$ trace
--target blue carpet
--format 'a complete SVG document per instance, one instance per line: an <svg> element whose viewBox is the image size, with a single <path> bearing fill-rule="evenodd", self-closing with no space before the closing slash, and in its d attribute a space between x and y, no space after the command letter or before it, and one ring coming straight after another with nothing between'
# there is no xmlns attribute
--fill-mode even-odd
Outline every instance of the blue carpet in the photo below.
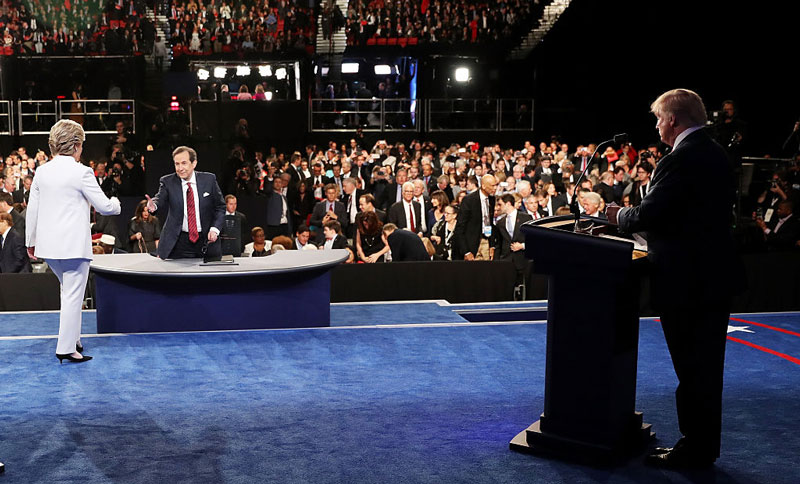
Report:
<svg viewBox="0 0 800 484"><path fill-rule="evenodd" d="M267 331L134 335L88 338L84 341L94 361L79 365L59 365L53 355L55 343L52 339L0 340L0 460L8 465L0 483L105 482L123 483L184 482L236 483L287 482L548 482L740 482L800 483L800 470L795 464L800 448L796 417L800 412L800 365L740 343L729 342L727 352L723 453L714 471L677 473L647 469L638 457L616 469L598 469L515 453L508 449L508 440L535 420L542 409L546 326L542 325L463 326ZM658 322L642 322L637 407L653 425L662 443L671 444L678 436L672 392L676 383ZM800 337L741 322L732 322L755 332L735 331L730 336L800 358ZM800 333L800 315L741 315L744 319ZM33 320L58 319L56 314L28 315ZM9 315L0 315L0 328L5 328Z"/></svg>

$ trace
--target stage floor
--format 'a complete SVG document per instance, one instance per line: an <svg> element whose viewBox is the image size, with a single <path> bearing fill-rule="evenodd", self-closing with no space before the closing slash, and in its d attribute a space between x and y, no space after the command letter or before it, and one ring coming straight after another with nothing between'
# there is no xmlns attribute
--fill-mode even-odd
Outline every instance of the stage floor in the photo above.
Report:
<svg viewBox="0 0 800 484"><path fill-rule="evenodd" d="M0 460L7 465L2 484L42 482L142 483L161 482L567 482L800 482L798 418L800 408L800 313L733 315L727 350L722 457L712 471L678 473L647 469L638 457L614 469L598 469L516 453L508 449L509 440L538 417L543 405L545 326L544 322L495 321L471 323L457 312L466 309L542 309L543 303L450 305L442 301L333 305L330 328L173 333L96 335L94 312L84 312L84 344L93 362L59 365L54 355L58 313L0 313ZM673 395L676 382L658 322L647 318L641 323L637 407L653 425L661 444L671 445L678 436Z"/></svg>

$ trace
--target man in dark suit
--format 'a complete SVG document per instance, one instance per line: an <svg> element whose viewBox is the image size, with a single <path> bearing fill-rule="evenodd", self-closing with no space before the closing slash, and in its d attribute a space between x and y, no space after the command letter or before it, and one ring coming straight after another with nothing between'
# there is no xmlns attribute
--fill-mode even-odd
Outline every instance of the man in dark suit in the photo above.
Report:
<svg viewBox="0 0 800 484"><path fill-rule="evenodd" d="M347 227L344 231L345 236L350 240L355 236L356 226L355 222L357 214L360 212L359 198L364 194L363 190L357 188L358 182L356 178L345 178L343 182L343 192L340 200L345 207Z"/></svg>
<svg viewBox="0 0 800 484"><path fill-rule="evenodd" d="M490 245L492 234L495 201L494 196L497 181L493 175L484 175L481 180L480 189L464 197L461 204L457 221L454 232L453 260L492 260Z"/></svg>
<svg viewBox="0 0 800 484"><path fill-rule="evenodd" d="M0 213L0 273L10 273L31 272L31 263L25 246L24 239L13 231L13 218L7 213Z"/></svg>
<svg viewBox="0 0 800 484"><path fill-rule="evenodd" d="M216 242L224 222L225 202L214 174L196 171L197 157L195 150L186 146L179 146L172 153L176 173L161 177L158 192L152 199L147 195L148 202L147 209L152 213L165 206L169 211L164 222L158 247L158 256L163 259L190 258L200 258L207 254L210 256L221 255L221 245Z"/></svg>
<svg viewBox="0 0 800 484"><path fill-rule="evenodd" d="M341 224L335 220L329 220L323 224L323 241L320 245L320 249L344 249L347 245L347 241L344 235L341 234Z"/></svg>
<svg viewBox="0 0 800 484"><path fill-rule="evenodd" d="M0 192L0 213L7 213L12 217L13 223L13 229L20 237L25 238L25 218L13 208L13 198L11 193L4 192Z"/></svg>
<svg viewBox="0 0 800 484"><path fill-rule="evenodd" d="M496 224L496 231L494 259L511 259L515 266L517 273L516 285L522 284L529 261L524 255L525 243L525 237L520 230L523 223L532 220L532 215L516 210L514 196L510 194L503 194L497 202L500 206L501 215Z"/></svg>
<svg viewBox="0 0 800 484"><path fill-rule="evenodd" d="M296 152L291 156L290 166L287 171L291 178L291 185L296 186L298 182L304 181L306 177L301 168L302 160L300 153Z"/></svg>
<svg viewBox="0 0 800 484"><path fill-rule="evenodd" d="M249 242L249 230L247 226L247 219L245 215L237 210L238 204L237 198L233 195L225 196L226 207L223 226L220 235L223 255L231 255L235 257L240 257L244 248L245 244Z"/></svg>
<svg viewBox="0 0 800 484"><path fill-rule="evenodd" d="M265 237L269 240L279 235L290 236L292 228L292 218L290 212L288 200L284 193L284 183L288 182L283 175L279 177L275 177L271 183L265 183L266 188L265 193L267 200L267 208Z"/></svg>
<svg viewBox="0 0 800 484"><path fill-rule="evenodd" d="M651 189L638 207L609 207L606 212L612 224L618 222L621 230L629 233L646 231L648 235L648 258L651 263L652 306L660 313L662 326L679 383L676 394L679 427L683 436L674 447L657 449L645 459L647 465L670 468L710 467L719 455L720 445L724 357L731 297L742 286L741 265L735 253L730 218L735 197L732 171L725 151L702 129L706 124L706 110L700 97L691 90L678 89L662 94L650 107L658 119L657 126L662 141L674 149L660 161L653 176ZM716 174L714 184L695 174L699 172ZM687 216L683 209L690 206L703 217Z"/></svg>
<svg viewBox="0 0 800 484"><path fill-rule="evenodd" d="M314 208L310 220L310 225L316 228L318 245L325 241L322 229L324 223L333 220L338 221L345 230L348 226L346 211L344 204L338 200L339 191L337 186L333 184L329 184L324 187L325 195L325 199L317 203Z"/></svg>
<svg viewBox="0 0 800 484"><path fill-rule="evenodd" d="M764 233L764 237L769 250L789 250L794 248L800 238L800 222L795 217L793 213L793 203L790 199L779 202L776 212L768 223L759 218L756 222Z"/></svg>
<svg viewBox="0 0 800 484"><path fill-rule="evenodd" d="M393 262L412 261L430 261L430 257L420 237L416 234L404 229L400 229L391 222L383 226L383 233L384 243L390 247Z"/></svg>
<svg viewBox="0 0 800 484"><path fill-rule="evenodd" d="M394 182L388 184L382 194L382 198L378 199L379 203L379 207L388 212L392 205L402 200L402 187L404 183L408 181L407 172L405 169L399 169L396 174Z"/></svg>
<svg viewBox="0 0 800 484"><path fill-rule="evenodd" d="M637 163L636 172L637 181L633 184L630 196L631 205L635 207L640 205L644 197L648 194L652 187L650 179L651 175L653 172L653 167L650 163L644 162Z"/></svg>
<svg viewBox="0 0 800 484"><path fill-rule="evenodd" d="M388 222L393 224L401 229L407 229L414 233L422 233L422 209L419 203L413 200L414 196L414 186L413 182L405 182L402 187L402 197L401 201L393 204L390 208L388 214Z"/></svg>
<svg viewBox="0 0 800 484"><path fill-rule="evenodd" d="M428 212L433 209L433 206L429 196L424 194L427 185L420 179L413 180L414 186L414 201L420 204L422 225L421 229L423 234L427 236L432 228L427 225Z"/></svg>
<svg viewBox="0 0 800 484"><path fill-rule="evenodd" d="M33 176L28 174L23 180L22 185L19 189L14 192L12 196L14 203L21 203L27 205L29 199L31 184L32 186Z"/></svg>

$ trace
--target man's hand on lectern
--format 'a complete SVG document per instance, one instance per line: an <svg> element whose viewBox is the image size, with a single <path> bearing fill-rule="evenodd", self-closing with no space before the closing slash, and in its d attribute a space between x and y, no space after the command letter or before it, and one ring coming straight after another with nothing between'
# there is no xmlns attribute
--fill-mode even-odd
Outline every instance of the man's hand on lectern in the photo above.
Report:
<svg viewBox="0 0 800 484"><path fill-rule="evenodd" d="M146 208L151 214L155 212L157 207L156 207L155 203L151 198L150 196L146 194L147 203Z"/></svg>
<svg viewBox="0 0 800 484"><path fill-rule="evenodd" d="M622 207L613 202L608 204L606 208L606 215L610 223L614 225L618 225L617 215L619 211Z"/></svg>

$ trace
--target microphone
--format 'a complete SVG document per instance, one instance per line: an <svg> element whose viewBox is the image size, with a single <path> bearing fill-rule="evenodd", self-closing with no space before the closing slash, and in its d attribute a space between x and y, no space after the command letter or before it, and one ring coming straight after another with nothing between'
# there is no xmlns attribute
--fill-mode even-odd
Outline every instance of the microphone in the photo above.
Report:
<svg viewBox="0 0 800 484"><path fill-rule="evenodd" d="M628 142L628 137L627 133L615 134L614 137L599 144L594 151L587 162L585 167L575 184L572 199L570 206L571 211L575 217L576 228L577 230L577 225L580 219L580 212L576 195L582 181L592 165L592 162L596 154L601 147L605 147L612 144L619 145L624 144Z"/></svg>

